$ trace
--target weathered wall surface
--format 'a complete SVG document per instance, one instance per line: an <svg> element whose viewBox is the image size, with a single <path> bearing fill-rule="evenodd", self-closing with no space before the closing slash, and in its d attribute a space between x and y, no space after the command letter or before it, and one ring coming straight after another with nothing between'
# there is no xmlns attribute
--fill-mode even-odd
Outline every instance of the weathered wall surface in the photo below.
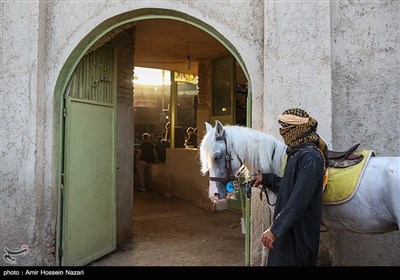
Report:
<svg viewBox="0 0 400 280"><path fill-rule="evenodd" d="M331 99L330 30L329 19L330 7L329 2L323 1L317 3L308 1L289 2L285 1L265 1L264 52L264 99L262 103L253 102L253 116L262 112L263 121L259 124L256 119L253 121L254 127L273 135L278 139L283 140L279 134L279 125L276 117L286 109L294 107L302 108L319 121L318 133L329 143L332 139L331 130ZM258 199L256 194L252 200L252 265L265 265L267 250L261 245L261 233L267 229L270 223L271 215L268 207Z"/></svg>
<svg viewBox="0 0 400 280"><path fill-rule="evenodd" d="M236 49L235 53L244 63L250 76L252 92L256 100L262 99L262 38L263 18L262 1L222 1L223 5L205 1L82 1L78 2L64 1L15 1L1 3L2 44L1 48L2 62L1 129L1 249L6 247L15 251L25 244L29 247L28 255L18 257L17 265L55 265L55 248L57 209L58 205L57 196L61 166L60 146L61 142L61 106L62 85L73 64L82 54L89 42L111 25L144 14L157 14L161 8L164 14L173 15L178 11L197 19L199 24L212 26L215 32L221 34L218 38ZM1 265L9 265L2 258Z"/></svg>
<svg viewBox="0 0 400 280"><path fill-rule="evenodd" d="M264 99L263 106L265 111L263 115L264 125L264 130L268 133L275 135L278 139L282 139L279 134L279 125L276 117L286 109L296 107L304 109L319 122L318 132L329 144L332 140L331 129L331 68L330 27L329 22L330 6L328 1L315 2L311 1L269 1L265 3L264 52Z"/></svg>
<svg viewBox="0 0 400 280"><path fill-rule="evenodd" d="M345 149L356 143L361 143L360 148L374 150L377 156L400 156L400 31L400 1L333 1L331 10L332 70L332 119L333 147L337 150ZM330 242L333 248L333 265L400 265L400 231L379 235L364 235L338 232L332 231Z"/></svg>
<svg viewBox="0 0 400 280"><path fill-rule="evenodd" d="M44 2L2 2L1 7L2 40L1 49L1 132L0 179L1 177L0 247L3 254L5 248L15 251L20 250L23 245L28 245L28 254L17 257L16 265L40 265L55 262L52 254L54 250L55 224L56 220L54 204L56 192L54 186L50 185L46 171L46 162L51 161L51 147L44 147L45 127L48 123L44 118L47 113L45 109L45 96L44 92L46 79L44 73L46 57L45 32L45 20L46 7ZM0 265L8 265L4 258L0 258Z"/></svg>
<svg viewBox="0 0 400 280"><path fill-rule="evenodd" d="M294 3L267 2L265 9L265 85L264 108L270 108L264 112L264 130L279 137L277 130L276 116L286 108L297 106L305 108L319 121L319 132L327 141L330 148L337 150L346 149L357 142L361 142L361 147L375 150L378 156L399 156L400 114L399 96L400 88L400 49L400 32L399 3L395 1L368 2L364 1L331 1L331 3ZM340 232L331 230L321 235L320 265L400 265L400 235L398 231L380 235L364 235ZM270 219L268 211L261 212L266 206L253 199L252 211L253 225L253 263L260 264L265 263L267 251L260 245L259 239L263 229L256 225L268 226Z"/></svg>
<svg viewBox="0 0 400 280"><path fill-rule="evenodd" d="M338 150L345 149L357 142L361 142L360 148L373 149L377 156L400 156L399 136L400 132L400 27L400 3L396 1L363 1L359 2L343 1L339 2L335 1L332 4L331 16L332 26L332 91L333 107L332 132L334 136L333 147Z"/></svg>

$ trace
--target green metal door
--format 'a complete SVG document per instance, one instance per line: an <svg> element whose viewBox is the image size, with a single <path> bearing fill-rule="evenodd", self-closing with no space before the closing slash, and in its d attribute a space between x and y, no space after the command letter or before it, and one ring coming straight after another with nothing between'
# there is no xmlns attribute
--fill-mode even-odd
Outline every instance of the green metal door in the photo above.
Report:
<svg viewBox="0 0 400 280"><path fill-rule="evenodd" d="M116 92L115 79L116 73L114 52L112 46L105 46L85 56L80 63L71 81L65 100L65 110L64 173L62 204L61 255L61 264L65 266L72 265L84 265L112 251L116 248L115 151L115 98Z"/></svg>

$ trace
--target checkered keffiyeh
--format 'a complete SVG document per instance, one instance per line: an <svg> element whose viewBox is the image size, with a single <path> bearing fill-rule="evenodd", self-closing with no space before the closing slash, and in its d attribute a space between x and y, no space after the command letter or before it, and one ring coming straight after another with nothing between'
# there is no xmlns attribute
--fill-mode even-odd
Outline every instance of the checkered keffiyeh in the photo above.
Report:
<svg viewBox="0 0 400 280"><path fill-rule="evenodd" d="M318 122L314 118L310 117L308 113L301 109L297 108L293 108L285 111L278 117L278 121L282 127L280 129L280 133L283 138L286 145L291 148L311 142L316 144L321 154L325 160L325 165L327 166L328 159L327 152L327 148L326 144L320 136L316 133Z"/></svg>
<svg viewBox="0 0 400 280"><path fill-rule="evenodd" d="M293 108L285 111L278 117L278 121L281 126L280 133L283 138L285 143L290 149L295 147L301 145L308 143L314 143L316 144L321 155L324 160L323 169L324 167L323 184L323 189L324 191L328 181L328 165L329 163L327 146L323 139L316 133L318 122L314 118L310 117L308 113L301 109L297 108Z"/></svg>

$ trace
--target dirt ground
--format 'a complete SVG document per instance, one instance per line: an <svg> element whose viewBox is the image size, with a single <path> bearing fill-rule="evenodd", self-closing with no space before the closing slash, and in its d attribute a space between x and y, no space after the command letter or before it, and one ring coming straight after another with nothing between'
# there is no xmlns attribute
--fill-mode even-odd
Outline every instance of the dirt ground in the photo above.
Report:
<svg viewBox="0 0 400 280"><path fill-rule="evenodd" d="M227 210L215 212L208 212L198 207L192 202L183 201L178 199L165 197L153 192L135 192L133 223L133 238L124 244L120 245L118 249L102 258L90 264L90 266L244 266L244 242L245 236L242 232L240 223L242 214L239 212Z"/></svg>

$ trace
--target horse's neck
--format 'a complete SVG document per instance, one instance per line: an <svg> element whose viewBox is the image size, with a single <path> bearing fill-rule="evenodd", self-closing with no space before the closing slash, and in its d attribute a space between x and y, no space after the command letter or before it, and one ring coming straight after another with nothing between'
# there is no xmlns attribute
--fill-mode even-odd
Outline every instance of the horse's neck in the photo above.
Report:
<svg viewBox="0 0 400 280"><path fill-rule="evenodd" d="M248 143L249 147L256 149L255 156L248 158L248 160L244 160L245 162L245 166L252 172L259 171L259 170L263 173L273 173L279 176L282 176L282 165L286 158L286 146L284 143L277 140L268 134L265 141L260 141L259 146L255 146L254 143ZM249 154L243 155L244 158L248 157L252 153L247 153Z"/></svg>
<svg viewBox="0 0 400 280"><path fill-rule="evenodd" d="M272 159L270 160L272 161L271 166L271 170L268 171L275 174L275 175L282 176L282 170L284 163L286 160L286 145L282 142L278 141L274 139L275 150L273 153L273 157L271 154Z"/></svg>

